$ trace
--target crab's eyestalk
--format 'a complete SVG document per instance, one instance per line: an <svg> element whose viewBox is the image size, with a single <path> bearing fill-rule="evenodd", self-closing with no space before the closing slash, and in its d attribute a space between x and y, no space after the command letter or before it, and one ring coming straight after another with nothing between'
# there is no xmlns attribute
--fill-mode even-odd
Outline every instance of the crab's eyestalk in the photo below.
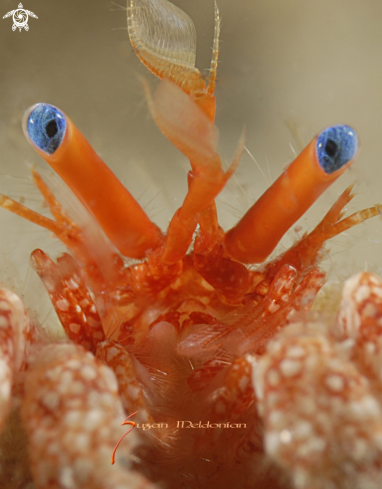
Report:
<svg viewBox="0 0 382 489"><path fill-rule="evenodd" d="M57 108L48 104L37 104L29 109L24 116L23 123L23 129L27 138L34 148L65 182L96 219L105 233L123 255L135 258L143 258L149 249L154 249L162 244L163 238L159 228L153 224L138 203L95 152L82 134L65 114Z"/></svg>
<svg viewBox="0 0 382 489"><path fill-rule="evenodd" d="M358 148L357 137L353 129L345 125L337 125L328 128L321 132L301 153L244 216L234 228L227 232L225 240L228 251L235 258L246 263L259 263L265 260L273 250L284 234L307 210L318 198L352 163Z"/></svg>

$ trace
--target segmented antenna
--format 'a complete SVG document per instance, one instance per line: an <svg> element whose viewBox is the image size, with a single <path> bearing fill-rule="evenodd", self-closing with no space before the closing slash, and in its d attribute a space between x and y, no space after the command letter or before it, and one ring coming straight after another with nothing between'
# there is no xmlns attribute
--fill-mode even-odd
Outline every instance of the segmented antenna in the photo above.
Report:
<svg viewBox="0 0 382 489"><path fill-rule="evenodd" d="M128 0L130 7L128 7L128 30L131 42L139 59L152 72L161 79L166 79L174 83L189 95L211 122L215 120L216 102L214 93L218 60L220 23L219 11L215 0L215 22L211 64L208 79L208 86L200 71L195 67L196 55L196 38L195 27L188 15L167 0Z"/></svg>
<svg viewBox="0 0 382 489"><path fill-rule="evenodd" d="M196 57L196 33L194 24L187 14L177 7L166 0L130 0L130 6L127 10L128 14L128 30L131 42L139 58L147 68L160 78L167 78L174 82L187 92L195 92L200 87L204 87L205 83L199 70L195 67Z"/></svg>
<svg viewBox="0 0 382 489"><path fill-rule="evenodd" d="M215 19L214 34L212 50L212 55L209 73L208 81L208 85L207 89L210 94L213 94L215 89L215 85L217 73L218 60L219 48L220 24L220 15L216 0L215 0L214 5Z"/></svg>

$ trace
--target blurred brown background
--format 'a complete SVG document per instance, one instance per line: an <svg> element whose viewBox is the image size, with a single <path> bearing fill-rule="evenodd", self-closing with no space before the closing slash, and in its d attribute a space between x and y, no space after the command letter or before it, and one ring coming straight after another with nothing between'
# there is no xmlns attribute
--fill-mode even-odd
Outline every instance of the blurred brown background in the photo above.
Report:
<svg viewBox="0 0 382 489"><path fill-rule="evenodd" d="M220 132L220 153L226 164L230 161L243 128L247 135L246 145L261 167L264 176L247 153L236 175L218 201L220 221L226 229L231 226L279 174L285 165L312 137L326 126L338 123L347 123L357 129L361 142L361 151L354 167L328 191L300 223L303 229L312 229L341 191L350 183L356 182L357 197L349 207L350 212L382 201L382 172L381 163L382 94L379 87L382 77L382 5L380 0L218 0L222 21L220 61L217 89L218 110L216 123ZM24 0L24 8L34 12L39 19L29 18L29 32L12 31L12 18L0 19L0 191L17 199L23 198L28 206L41 211L41 200L29 177L28 164L44 165L23 138L21 123L23 111L36 102L50 102L65 111L156 222L164 228L185 195L187 162L158 131L149 116L138 75L142 75L155 83L136 58L128 40L124 7L105 0L92 1ZM53 255L60 249L46 232L0 209L2 279L24 291L35 281L28 269L28 256L33 248L40 247ZM332 254L324 263L332 279L345 278L357 270L366 269L382 273L382 220L375 219L331 241ZM197 66L205 73L209 65L213 28L213 0L176 0L176 4L188 13L196 24L198 40ZM0 17L17 7L18 0L0 0ZM286 247L293 242L297 234L293 231L282 241Z"/></svg>

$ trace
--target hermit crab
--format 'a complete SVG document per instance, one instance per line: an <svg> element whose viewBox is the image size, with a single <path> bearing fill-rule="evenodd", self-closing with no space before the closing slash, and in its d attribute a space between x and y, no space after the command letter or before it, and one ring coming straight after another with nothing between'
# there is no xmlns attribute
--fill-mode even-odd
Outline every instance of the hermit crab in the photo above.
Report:
<svg viewBox="0 0 382 489"><path fill-rule="evenodd" d="M220 21L216 4L212 62L207 82L195 66L195 31L189 16L166 0L129 0L128 29L133 48L141 62L161 80L155 93L142 81L149 110L160 131L190 160L187 195L164 233L149 218L143 209L92 149L82 134L61 110L44 102L31 107L24 115L23 128L28 141L64 181L84 208L78 221L71 216L36 170L32 175L54 219L45 217L2 195L0 206L53 232L69 250L54 260L39 248L31 253L31 264L43 282L67 336L66 342L51 341L28 315L20 299L6 288L0 291L0 427L15 438L26 436L28 448L16 456L3 448L2 486L48 488L239 488L378 488L382 481L381 333L382 329L382 280L364 271L346 282L337 316L309 311L326 277L319 267L325 241L381 212L379 204L343 218L343 210L352 198L351 187L345 190L319 224L284 253L266 261L285 232L351 164L357 152L357 137L351 126L337 125L324 129L287 168L232 229L225 231L218 224L215 200L240 162L245 135L239 142L232 164L225 171L218 153L214 93L218 58ZM134 428L125 438L123 425Z"/></svg>

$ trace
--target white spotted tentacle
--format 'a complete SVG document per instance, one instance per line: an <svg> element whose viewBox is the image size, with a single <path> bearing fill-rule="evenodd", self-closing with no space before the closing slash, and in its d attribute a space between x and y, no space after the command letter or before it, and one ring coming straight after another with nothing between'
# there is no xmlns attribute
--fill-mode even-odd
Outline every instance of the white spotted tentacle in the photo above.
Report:
<svg viewBox="0 0 382 489"><path fill-rule="evenodd" d="M345 338L358 338L361 334L365 335L367 326L373 326L377 335L382 335L382 282L381 278L374 274L367 272L362 272L355 275L346 281L342 293L342 297L338 319L340 331Z"/></svg>
<svg viewBox="0 0 382 489"><path fill-rule="evenodd" d="M25 367L26 353L32 338L30 321L22 302L18 296L12 292L6 289L0 289L0 431L3 426L11 407L12 390L12 386L14 382L14 376Z"/></svg>
<svg viewBox="0 0 382 489"><path fill-rule="evenodd" d="M111 466L111 455L117 442L126 431L121 425L125 417L118 394L118 386L112 371L79 346L68 344L44 346L34 359L25 379L25 399L22 411L22 418L28 432L30 443L30 458L33 476L38 489L149 489L154 487L142 477L126 469L135 436L134 431L125 437L116 454L116 464Z"/></svg>
<svg viewBox="0 0 382 489"><path fill-rule="evenodd" d="M382 279L375 274L364 272L351 277L345 284L343 291L338 319L339 335L347 341L352 342L352 360L358 365L359 369L367 375L371 382L373 389L382 402L382 286Z"/></svg>
<svg viewBox="0 0 382 489"><path fill-rule="evenodd" d="M382 461L382 413L381 406L371 392L368 382L349 361L342 359L327 333L327 327L316 323L296 323L287 327L269 343L266 353L253 368L253 380L259 404L259 411L265 426L264 444L266 453L292 476L296 489L345 488L363 488L378 489L382 483L380 468Z"/></svg>

